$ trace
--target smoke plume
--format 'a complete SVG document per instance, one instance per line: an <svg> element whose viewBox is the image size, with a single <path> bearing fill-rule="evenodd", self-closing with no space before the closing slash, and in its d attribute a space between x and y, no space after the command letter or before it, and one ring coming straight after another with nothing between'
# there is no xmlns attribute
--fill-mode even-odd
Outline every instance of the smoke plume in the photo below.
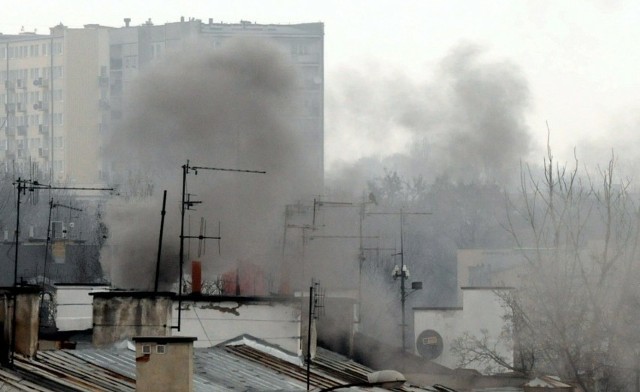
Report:
<svg viewBox="0 0 640 392"><path fill-rule="evenodd" d="M351 145L356 140L369 140L355 151L362 160L353 163L338 162L328 174L328 181L337 189L341 189L342 173L359 174L368 178L381 175L380 168L396 170L408 179L419 175L429 179L445 175L455 181L494 181L505 185L516 175L520 160L528 156L531 146L531 138L525 119L531 101L527 83L517 66L505 61L488 61L482 48L472 45L461 45L453 50L440 63L431 81L414 81L400 72L385 71L365 78L355 70L345 70L328 94L328 123L334 126L327 131L330 136L329 145Z"/></svg>
<svg viewBox="0 0 640 392"><path fill-rule="evenodd" d="M200 234L200 218L207 219L207 236L218 236L218 222L221 228L220 254L215 240L207 241L204 255L196 240L187 241L190 259L202 259L205 274L218 273L235 260L247 260L264 265L275 245L277 235L281 234L284 205L294 201L310 191L312 178L304 164L303 143L295 126L298 116L298 79L285 54L269 42L252 39L231 39L218 49L195 45L172 54L140 73L130 92L124 126L114 132L108 150L122 178L122 190L131 200L111 204L106 215L111 237L100 259L117 287L152 288L159 231L162 190L168 190L162 269L168 283L177 279L182 167L189 159L192 166L267 171L263 174L202 170L187 174L187 192L192 200L201 201L185 220L185 234L193 236Z"/></svg>

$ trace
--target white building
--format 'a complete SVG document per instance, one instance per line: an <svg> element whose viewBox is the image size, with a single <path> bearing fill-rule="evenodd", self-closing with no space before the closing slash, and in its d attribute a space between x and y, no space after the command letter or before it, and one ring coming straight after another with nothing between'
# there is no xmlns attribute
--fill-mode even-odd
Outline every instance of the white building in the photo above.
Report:
<svg viewBox="0 0 640 392"><path fill-rule="evenodd" d="M418 354L439 364L452 368L458 368L461 360L452 350L453 342L466 334L481 339L485 339L489 347L494 347L497 354L504 358L507 363L513 364L513 347L509 336L504 333L508 326L505 316L507 311L499 295L510 288L490 287L462 287L462 306L450 308L414 308L414 333L417 338L414 347ZM465 365L466 368L474 368L480 371L485 371L484 365L477 363Z"/></svg>

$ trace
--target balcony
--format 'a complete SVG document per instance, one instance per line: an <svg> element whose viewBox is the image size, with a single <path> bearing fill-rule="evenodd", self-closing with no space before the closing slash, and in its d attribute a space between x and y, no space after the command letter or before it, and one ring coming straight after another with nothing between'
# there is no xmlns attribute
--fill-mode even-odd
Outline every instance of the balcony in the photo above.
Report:
<svg viewBox="0 0 640 392"><path fill-rule="evenodd" d="M49 111L49 102L46 102L40 101L32 106L36 110L45 111Z"/></svg>
<svg viewBox="0 0 640 392"><path fill-rule="evenodd" d="M28 131L28 127L25 125L18 125L17 128L18 135L25 136L27 135Z"/></svg>
<svg viewBox="0 0 640 392"><path fill-rule="evenodd" d="M39 87L44 88L48 88L49 86L49 79L44 78L40 77L41 78L37 78L33 81L33 85Z"/></svg>

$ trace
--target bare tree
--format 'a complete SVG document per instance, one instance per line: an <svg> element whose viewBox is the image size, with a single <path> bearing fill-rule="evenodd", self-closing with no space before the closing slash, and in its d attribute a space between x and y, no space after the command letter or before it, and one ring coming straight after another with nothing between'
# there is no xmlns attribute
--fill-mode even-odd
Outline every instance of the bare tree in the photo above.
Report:
<svg viewBox="0 0 640 392"><path fill-rule="evenodd" d="M484 337L467 335L459 338L455 345L462 364L473 360L496 363L503 367L528 374L545 373L554 374L573 381L586 391L608 391L629 390L630 379L637 371L637 358L640 353L640 332L633 321L640 320L640 290L638 286L638 246L640 215L630 189L630 181L616 177L616 160L613 154L606 166L597 168L594 174L581 167L576 156L571 166L557 164L549 147L540 177L530 166L522 166L520 196L508 198L507 229L522 253L524 262L520 269L516 289L501 296L508 311L506 330L502 338L511 340L515 350L513 362L500 357Z"/></svg>

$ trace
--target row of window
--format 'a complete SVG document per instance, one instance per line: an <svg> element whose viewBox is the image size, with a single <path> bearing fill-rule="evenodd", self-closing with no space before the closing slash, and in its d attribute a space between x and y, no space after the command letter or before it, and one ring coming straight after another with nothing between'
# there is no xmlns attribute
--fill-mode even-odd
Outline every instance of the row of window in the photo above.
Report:
<svg viewBox="0 0 640 392"><path fill-rule="evenodd" d="M13 103L35 104L41 101L44 102L49 102L51 94L47 93L42 93L39 91L25 92L16 93L12 94L0 94L0 104ZM53 101L63 101L63 94L62 89L54 89L53 92Z"/></svg>
<svg viewBox="0 0 640 392"><path fill-rule="evenodd" d="M0 128L2 128L5 124L10 127L17 126L27 126L50 125L50 115L45 115L41 116L36 114L37 115L11 116L0 116ZM63 113L53 113L53 122L54 126L59 126L63 125Z"/></svg>
<svg viewBox="0 0 640 392"><path fill-rule="evenodd" d="M19 139L15 140L11 139L4 139L0 140L0 151L7 151L15 149L18 150L30 150L35 151L41 148L49 148L48 142L44 141L40 138L27 138L23 139ZM64 149L64 140L62 136L58 137L55 137L53 141L55 149Z"/></svg>
<svg viewBox="0 0 640 392"><path fill-rule="evenodd" d="M9 81L13 82L19 80L26 81L30 79L33 80L43 77L45 79L49 79L52 74L54 79L63 78L63 66L54 66L52 71L51 67L36 68L24 69L16 69L7 71L5 70L0 71L0 80Z"/></svg>
<svg viewBox="0 0 640 392"><path fill-rule="evenodd" d="M6 59L34 57L47 56L52 53L54 55L61 55L63 52L63 42L53 42L53 49L51 52L51 44L49 43L22 45L19 46L15 44L7 47L7 45L0 47L0 59Z"/></svg>

